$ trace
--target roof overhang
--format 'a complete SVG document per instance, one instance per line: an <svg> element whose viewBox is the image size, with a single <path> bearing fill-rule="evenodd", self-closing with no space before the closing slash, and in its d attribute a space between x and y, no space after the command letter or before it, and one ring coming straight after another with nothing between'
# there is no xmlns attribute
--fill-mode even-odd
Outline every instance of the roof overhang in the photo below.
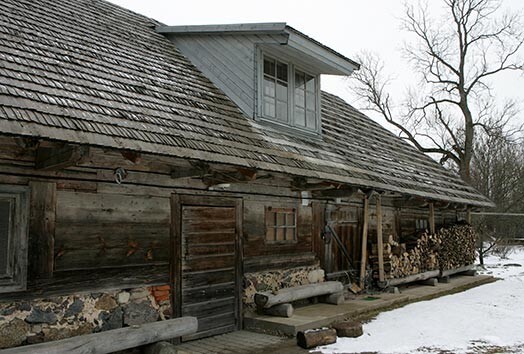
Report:
<svg viewBox="0 0 524 354"><path fill-rule="evenodd" d="M157 26L156 31L167 36L210 35L251 35L258 36L259 44L270 49L274 52L296 59L306 64L310 68L314 67L319 74L342 75L350 75L354 70L358 70L360 65L354 61L289 26L282 22L272 23L231 24L217 25L164 26Z"/></svg>

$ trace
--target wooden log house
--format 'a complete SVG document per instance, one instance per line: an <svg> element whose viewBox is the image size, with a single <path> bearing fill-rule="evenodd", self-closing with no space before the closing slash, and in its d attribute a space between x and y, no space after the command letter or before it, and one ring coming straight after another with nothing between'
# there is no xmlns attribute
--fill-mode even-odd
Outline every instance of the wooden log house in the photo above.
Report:
<svg viewBox="0 0 524 354"><path fill-rule="evenodd" d="M198 333L184 340L241 329L243 312L251 310L254 292L324 281L323 274L352 270L363 285L372 245L393 236L396 241L416 236L419 231L436 229L456 221L459 212L491 206L491 202L457 177L334 95L320 91L320 74L350 75L359 64L283 23L207 26L167 26L102 0L41 1L3 0L0 11L0 348L35 343L172 317L195 316L199 319ZM379 280L384 280L384 264L379 265Z"/></svg>

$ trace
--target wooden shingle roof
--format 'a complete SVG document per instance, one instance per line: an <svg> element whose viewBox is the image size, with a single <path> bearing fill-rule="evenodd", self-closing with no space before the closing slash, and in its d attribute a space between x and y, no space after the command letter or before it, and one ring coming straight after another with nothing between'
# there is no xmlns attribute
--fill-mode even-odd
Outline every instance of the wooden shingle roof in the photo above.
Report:
<svg viewBox="0 0 524 354"><path fill-rule="evenodd" d="M286 135L247 117L176 49L172 43L153 30L160 23L102 0L3 0L0 4L0 133L41 137L77 143L120 148L235 165L392 191L434 199L481 206L491 206L491 202L428 157L408 145L337 97L326 93L322 94L322 141Z"/></svg>

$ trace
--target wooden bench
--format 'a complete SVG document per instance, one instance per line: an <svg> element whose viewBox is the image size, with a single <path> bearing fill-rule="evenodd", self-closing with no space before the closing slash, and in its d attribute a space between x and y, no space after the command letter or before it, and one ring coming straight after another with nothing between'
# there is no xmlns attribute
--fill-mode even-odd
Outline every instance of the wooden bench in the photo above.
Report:
<svg viewBox="0 0 524 354"><path fill-rule="evenodd" d="M294 310L291 303L300 300L317 297L321 302L339 305L344 302L343 286L341 282L335 281L326 281L326 282L311 284L280 289L276 292L260 292L256 293L254 299L259 311L272 315L286 317L292 317Z"/></svg>
<svg viewBox="0 0 524 354"><path fill-rule="evenodd" d="M137 326L127 327L60 340L25 346L2 350L0 350L0 354L90 354L95 353L99 354L108 353L133 348L152 343L179 337L190 334L196 333L198 325L196 317L181 317L173 319L149 323Z"/></svg>

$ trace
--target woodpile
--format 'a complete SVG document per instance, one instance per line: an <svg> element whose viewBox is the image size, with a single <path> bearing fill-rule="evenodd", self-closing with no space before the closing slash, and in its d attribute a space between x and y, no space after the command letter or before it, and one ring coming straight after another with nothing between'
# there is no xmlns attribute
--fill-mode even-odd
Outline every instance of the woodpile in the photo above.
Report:
<svg viewBox="0 0 524 354"><path fill-rule="evenodd" d="M441 241L442 245L439 255L439 260L442 270L447 270L461 267L475 263L476 255L476 235L472 226L465 224L462 225L455 225L448 228L443 228L439 230L438 235Z"/></svg>
<svg viewBox="0 0 524 354"><path fill-rule="evenodd" d="M438 270L444 270L456 268L474 263L475 259L475 234L473 228L468 225L457 225L440 229L437 234L432 235L426 232L422 233L415 242L409 244L396 242L391 234L386 242L384 240L384 270L386 279L402 278L429 271ZM378 274L378 254L377 245L373 244L370 259L373 268L374 274Z"/></svg>

